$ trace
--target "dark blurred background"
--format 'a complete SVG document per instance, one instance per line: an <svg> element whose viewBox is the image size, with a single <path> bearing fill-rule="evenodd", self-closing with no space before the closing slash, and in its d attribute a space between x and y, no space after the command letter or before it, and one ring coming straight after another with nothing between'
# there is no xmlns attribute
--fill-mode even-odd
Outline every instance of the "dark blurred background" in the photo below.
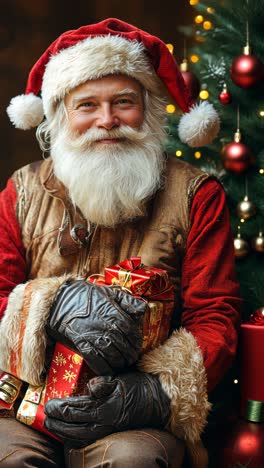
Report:
<svg viewBox="0 0 264 468"><path fill-rule="evenodd" d="M140 28L160 37L166 43L173 43L175 57L180 62L183 57L183 36L176 30L179 25L189 24L192 20L193 11L188 0L134 0L130 1L122 0L70 0L0 0L0 103L1 107L0 120L0 174L0 190L4 187L7 179L14 170L31 161L40 159L42 156L35 138L35 130L28 131L16 130L9 121L5 110L13 96L24 93L28 74L31 68L48 46L54 40L64 31L77 28L82 25L97 22L109 17L116 17L136 25Z"/></svg>

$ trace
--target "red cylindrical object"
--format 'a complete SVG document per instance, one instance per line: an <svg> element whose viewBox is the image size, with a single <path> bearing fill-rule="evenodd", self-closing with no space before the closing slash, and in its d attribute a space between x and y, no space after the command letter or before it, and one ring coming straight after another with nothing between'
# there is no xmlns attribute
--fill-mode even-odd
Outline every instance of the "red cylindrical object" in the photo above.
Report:
<svg viewBox="0 0 264 468"><path fill-rule="evenodd" d="M241 416L246 417L247 401L252 400L260 402L264 402L264 361L262 357L264 338L264 326L250 323L245 323L241 325L241 358L240 377L241 399Z"/></svg>

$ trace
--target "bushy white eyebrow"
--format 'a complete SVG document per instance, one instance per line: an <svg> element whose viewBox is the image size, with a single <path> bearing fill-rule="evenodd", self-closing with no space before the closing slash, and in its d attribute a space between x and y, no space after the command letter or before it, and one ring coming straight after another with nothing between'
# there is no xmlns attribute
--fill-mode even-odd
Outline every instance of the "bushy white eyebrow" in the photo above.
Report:
<svg viewBox="0 0 264 468"><path fill-rule="evenodd" d="M139 95L139 93L129 88L126 88L116 93L112 96L114 100L116 97L129 96L133 99L138 99ZM73 98L72 105L76 106L75 105L82 101L95 99L99 96L93 95L84 94L82 95L78 95L78 96Z"/></svg>

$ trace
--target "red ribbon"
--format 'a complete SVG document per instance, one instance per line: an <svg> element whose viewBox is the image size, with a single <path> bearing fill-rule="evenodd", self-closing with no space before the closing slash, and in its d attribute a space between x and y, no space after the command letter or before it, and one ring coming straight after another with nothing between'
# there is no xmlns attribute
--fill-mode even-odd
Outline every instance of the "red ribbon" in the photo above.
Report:
<svg viewBox="0 0 264 468"><path fill-rule="evenodd" d="M254 313L250 315L249 322L249 323L261 326L264 326L264 320L263 309L257 309Z"/></svg>
<svg viewBox="0 0 264 468"><path fill-rule="evenodd" d="M123 261L118 264L120 267L128 270L132 270L132 271L141 267L143 267L142 263L141 262L141 257L132 257Z"/></svg>

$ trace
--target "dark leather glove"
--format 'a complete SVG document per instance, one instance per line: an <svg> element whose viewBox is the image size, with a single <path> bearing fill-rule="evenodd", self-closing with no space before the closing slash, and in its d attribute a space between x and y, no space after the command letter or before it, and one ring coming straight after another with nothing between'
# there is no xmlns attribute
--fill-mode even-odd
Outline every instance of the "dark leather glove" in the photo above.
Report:
<svg viewBox="0 0 264 468"><path fill-rule="evenodd" d="M99 375L112 375L114 371L120 370L136 362L141 352L143 339L142 326L143 315L146 309L146 303L140 299L116 289L100 286L81 280L76 280L65 284L61 287L52 307L47 324L47 331L48 335L75 350L82 356L92 370Z"/></svg>
<svg viewBox="0 0 264 468"><path fill-rule="evenodd" d="M170 400L163 390L157 377L146 373L132 372L114 377L102 376L91 379L88 384L89 396L71 397L64 399L52 399L46 404L44 409L46 416L44 427L71 445L84 446L115 432L143 427L164 427L168 421L170 413Z"/></svg>

